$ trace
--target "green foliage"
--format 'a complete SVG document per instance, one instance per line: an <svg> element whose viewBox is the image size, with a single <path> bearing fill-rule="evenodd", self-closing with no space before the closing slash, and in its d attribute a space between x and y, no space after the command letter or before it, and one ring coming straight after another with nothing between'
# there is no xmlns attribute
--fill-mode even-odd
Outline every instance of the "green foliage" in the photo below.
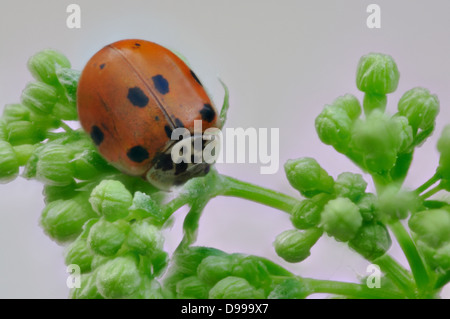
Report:
<svg viewBox="0 0 450 319"><path fill-rule="evenodd" d="M65 263L79 265L81 272L81 287L71 289L70 298L305 298L318 291L353 298L435 298L450 278L450 205L445 200L428 198L441 190L450 190L450 125L445 126L437 145L440 159L436 174L412 192L403 186L414 152L432 133L440 106L437 97L424 88L414 88L406 92L399 101L397 115L386 114L387 95L398 87L399 73L393 59L387 55L373 53L362 57L357 68L356 85L365 94L363 104L352 94L341 95L319 113L314 124L320 140L346 156L365 174L342 172L335 179L310 156L287 161L284 167L288 183L305 198L296 198L219 174L213 167L205 177L192 179L182 188L175 190L170 199L167 193L159 191L141 178L122 174L104 160L87 134L81 130L74 130L64 121L77 120L76 93L80 71L70 69L70 63L64 55L52 50L43 50L29 59L28 67L36 81L28 84L22 94L20 103L6 104L0 122L0 183L6 183L15 179L23 166L22 177L43 182L45 206L40 218L40 224L49 237L65 247ZM295 229L288 230L275 237L274 248L279 257L289 262L301 262L310 256L312 248L324 232L341 242L347 242L350 248L372 263L379 264L384 274L381 289L369 289L365 285L305 278L293 274L274 262L257 256L226 252L210 247L194 246L202 212L208 201L217 196L236 196L257 202L287 212ZM172 255L165 251L163 229L169 227L173 213L186 204L190 209L183 226L183 238ZM411 271L405 269L388 255L392 240L389 229L406 255ZM368 183L363 176L371 176L376 191L367 193ZM225 120L228 107L227 87L221 119ZM409 217L409 233L400 221Z"/></svg>

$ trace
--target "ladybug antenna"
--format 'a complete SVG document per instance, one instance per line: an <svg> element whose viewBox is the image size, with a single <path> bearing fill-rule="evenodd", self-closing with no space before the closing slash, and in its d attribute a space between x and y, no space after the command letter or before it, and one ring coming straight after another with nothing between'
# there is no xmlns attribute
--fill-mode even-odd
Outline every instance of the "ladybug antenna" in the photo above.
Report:
<svg viewBox="0 0 450 319"><path fill-rule="evenodd" d="M219 77L218 79L223 87L225 92L223 104L221 109L219 117L220 123L220 129L222 129L225 124L227 118L227 114L229 106L229 91L227 86Z"/></svg>

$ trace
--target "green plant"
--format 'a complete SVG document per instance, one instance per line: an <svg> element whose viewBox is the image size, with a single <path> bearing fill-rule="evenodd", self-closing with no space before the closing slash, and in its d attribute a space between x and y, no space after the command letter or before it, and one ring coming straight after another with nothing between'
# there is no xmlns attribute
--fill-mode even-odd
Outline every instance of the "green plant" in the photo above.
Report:
<svg viewBox="0 0 450 319"><path fill-rule="evenodd" d="M36 81L27 85L22 95L21 103L6 105L0 121L0 179L4 184L18 177L20 166L24 166L23 177L43 181L46 206L41 216L41 225L48 236L66 247L65 262L79 266L81 271L81 288L71 289L71 298L304 298L315 293L326 293L352 298L437 298L442 287L450 280L450 204L443 200L429 200L439 190L450 190L450 126L445 127L437 146L441 156L436 175L412 192L402 187L416 148L431 135L439 108L438 98L422 88L415 88L405 93L398 103L398 112L393 115L385 114L387 95L397 88L399 74L394 59L384 54L370 54L361 58L357 73L357 85L365 94L362 108L357 98L349 94L338 98L316 117L316 130L321 140L349 158L364 172L370 174L376 187L376 194L366 192L367 183L360 174L346 172L333 179L312 157L289 160L284 166L288 181L304 198L296 198L219 174L214 168L206 177L191 179L170 202L165 195L141 179L121 174L101 157L85 132L71 129L64 121L77 119L76 104L76 90L79 72L71 69L69 61L61 54L50 49L38 53L29 60L28 66ZM371 289L363 282L359 284L313 279L294 274L266 258L238 253L229 254L214 248L195 246L199 221L207 202L217 196L233 196L257 202L277 209L290 215L293 228L282 233L274 240L274 248L279 256L289 262L300 262L309 256L311 248L323 234L328 234L380 267L384 274L381 289ZM191 208L183 224L184 237L171 257L164 251L162 230L176 211L185 204ZM388 255L391 239L388 229L393 233L407 257L411 270L405 269ZM402 221L408 220L410 234Z"/></svg>

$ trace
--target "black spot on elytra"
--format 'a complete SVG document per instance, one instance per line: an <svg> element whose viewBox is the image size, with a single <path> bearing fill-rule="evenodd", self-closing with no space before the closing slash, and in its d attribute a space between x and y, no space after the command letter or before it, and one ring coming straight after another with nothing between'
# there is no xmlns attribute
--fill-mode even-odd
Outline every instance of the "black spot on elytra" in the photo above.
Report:
<svg viewBox="0 0 450 319"><path fill-rule="evenodd" d="M141 44L137 42L135 43L134 44L135 47L140 47L141 45Z"/></svg>
<svg viewBox="0 0 450 319"><path fill-rule="evenodd" d="M191 69L190 72L192 76L195 80L196 82L202 86L203 86L202 84L196 75Z"/></svg>
<svg viewBox="0 0 450 319"><path fill-rule="evenodd" d="M215 112L213 108L210 104L206 103L205 103L202 110L200 110L200 113L203 120L208 122L212 122L215 116Z"/></svg>
<svg viewBox="0 0 450 319"><path fill-rule="evenodd" d="M176 118L175 120L175 124L177 128L181 128L185 126L184 125L180 119Z"/></svg>
<svg viewBox="0 0 450 319"><path fill-rule="evenodd" d="M149 154L147 150L143 147L138 145L139 146L135 146L128 150L127 155L130 160L135 162L140 163L149 158Z"/></svg>
<svg viewBox="0 0 450 319"><path fill-rule="evenodd" d="M149 99L142 90L138 87L132 87L134 88L129 88L127 97L130 102L135 106L140 107L144 107L148 104L149 100Z"/></svg>
<svg viewBox="0 0 450 319"><path fill-rule="evenodd" d="M187 167L188 167L187 163L186 163L182 161L182 162L179 163L175 165L175 175L178 175L186 171Z"/></svg>
<svg viewBox="0 0 450 319"><path fill-rule="evenodd" d="M154 161L156 169L160 169L163 171L171 170L173 167L173 162L170 154L161 153L155 157Z"/></svg>
<svg viewBox="0 0 450 319"><path fill-rule="evenodd" d="M171 139L172 132L172 128L171 130L170 126L166 125L164 128L166 134L169 139Z"/></svg>
<svg viewBox="0 0 450 319"><path fill-rule="evenodd" d="M167 80L161 75L157 75L152 77L153 82L156 89L159 93L163 94L163 95L168 93L169 91L169 84Z"/></svg>
<svg viewBox="0 0 450 319"><path fill-rule="evenodd" d="M105 67L105 63L103 63L99 66L101 70L102 69Z"/></svg>
<svg viewBox="0 0 450 319"><path fill-rule="evenodd" d="M97 146L101 144L104 138L104 134L100 128L99 127L94 125L95 126L92 126L90 135L92 139Z"/></svg>
<svg viewBox="0 0 450 319"><path fill-rule="evenodd" d="M159 121L159 116L155 116L155 121Z"/></svg>

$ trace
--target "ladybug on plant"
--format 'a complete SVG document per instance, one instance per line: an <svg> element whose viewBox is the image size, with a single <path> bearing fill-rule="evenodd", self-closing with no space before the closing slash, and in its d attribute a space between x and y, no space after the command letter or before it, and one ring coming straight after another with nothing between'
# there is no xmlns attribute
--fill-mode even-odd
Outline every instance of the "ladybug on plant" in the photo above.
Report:
<svg viewBox="0 0 450 319"><path fill-rule="evenodd" d="M101 154L109 163L128 175L145 177L151 184L166 191L175 185L181 185L191 178L207 175L211 163L194 157L195 151L190 161L174 162L171 153L177 143L186 144L186 140L173 140L173 131L178 128L184 128L192 134L188 143L195 143L194 121L201 121L202 133L202 151L211 140L211 136L206 136L205 131L211 128L222 128L228 107L228 92L225 86L225 97L220 117L197 76L181 58L171 51L153 42L135 39L128 39L109 44L96 53L88 62L81 74L77 92L77 105L80 122L85 131L89 134Z"/></svg>

